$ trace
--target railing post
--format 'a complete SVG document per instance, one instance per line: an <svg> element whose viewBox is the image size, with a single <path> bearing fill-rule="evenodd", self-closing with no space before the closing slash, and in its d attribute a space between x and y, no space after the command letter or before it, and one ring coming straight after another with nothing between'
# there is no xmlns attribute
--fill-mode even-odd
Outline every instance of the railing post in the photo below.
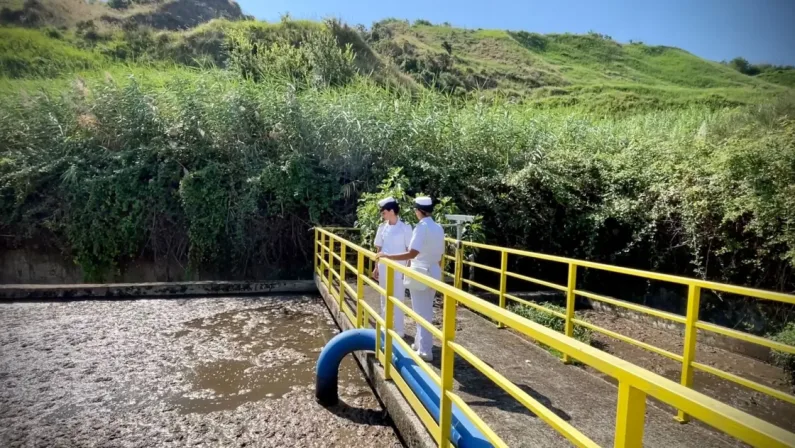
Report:
<svg viewBox="0 0 795 448"><path fill-rule="evenodd" d="M319 232L317 227L315 227L314 230L313 256L313 263L314 269L313 271L316 275L318 272L318 267L319 263L318 259L319 253Z"/></svg>
<svg viewBox="0 0 795 448"><path fill-rule="evenodd" d="M686 387L691 388L693 383L693 371L692 363L695 359L697 340L697 329L695 326L699 318L701 287L691 284L688 289L688 295L684 342L683 357L681 375L681 384ZM686 423L690 420L688 415L681 410L678 410L676 420L682 423Z"/></svg>
<svg viewBox="0 0 795 448"><path fill-rule="evenodd" d="M341 247L340 262L339 275L340 273L339 298L339 306L342 311L342 303L344 302L346 291L345 285L346 281L346 266L345 264L347 261L346 257L347 253L347 246L342 240L340 243Z"/></svg>
<svg viewBox="0 0 795 448"><path fill-rule="evenodd" d="M455 258L455 267L454 286L459 289L461 289L463 284L462 280L463 276L463 249L461 241L456 241Z"/></svg>
<svg viewBox="0 0 795 448"><path fill-rule="evenodd" d="M455 353L450 343L454 342L456 329L456 314L457 302L455 298L445 293L443 302L442 345L441 378L439 444L440 447L448 447L449 445L452 423L452 401L447 394L453 390L453 379L454 361Z"/></svg>
<svg viewBox="0 0 795 448"><path fill-rule="evenodd" d="M614 444L614 448L639 448L643 446L643 437L645 421L646 405L646 393L633 387L624 380L620 378L618 390L618 398Z"/></svg>
<svg viewBox="0 0 795 448"><path fill-rule="evenodd" d="M575 294L576 286L577 266L573 263L569 263L566 301L566 317L565 321L564 334L569 337L573 337L573 321L575 314L575 301L576 296ZM567 354L563 354L563 362L568 364L572 361Z"/></svg>
<svg viewBox="0 0 795 448"><path fill-rule="evenodd" d="M363 316L363 308L361 303L364 298L364 260L365 260L363 252L359 251L357 254L357 286L356 309L357 322L355 327L360 328L364 327Z"/></svg>
<svg viewBox="0 0 795 448"><path fill-rule="evenodd" d="M385 379L391 379L392 353L392 338L390 331L393 327L393 323L394 305L391 299L394 291L394 270L391 266L387 265L386 273L380 273L381 275L386 274L387 276L385 296L386 300L385 325L385 331L384 368Z"/></svg>
<svg viewBox="0 0 795 448"><path fill-rule="evenodd" d="M506 306L506 300L505 296L507 288L507 276L508 258L508 254L505 250L501 250L500 282L499 307L505 310ZM506 326L501 323L498 323L498 328L503 328Z"/></svg>
<svg viewBox="0 0 795 448"><path fill-rule="evenodd" d="M322 260L324 260L325 252L325 237L326 239L325 233L321 233L320 236L319 261L318 259L319 271L318 272L321 282L324 276L325 268L326 267L322 264Z"/></svg>
<svg viewBox="0 0 795 448"><path fill-rule="evenodd" d="M327 278L329 290L333 298L333 277L332 275L334 259L333 255L334 251L334 239L330 237L328 239L329 246L328 244L328 267Z"/></svg>

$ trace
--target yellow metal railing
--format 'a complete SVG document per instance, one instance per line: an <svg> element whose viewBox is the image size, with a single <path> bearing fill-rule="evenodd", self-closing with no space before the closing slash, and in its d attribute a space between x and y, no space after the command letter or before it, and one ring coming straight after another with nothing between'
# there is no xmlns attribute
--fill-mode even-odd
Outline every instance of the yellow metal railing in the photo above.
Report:
<svg viewBox="0 0 795 448"><path fill-rule="evenodd" d="M745 413L684 386L517 315L448 284L417 273L411 269L385 259L387 284L385 290L366 275L366 262L374 260L376 254L322 228L315 228L315 266L317 277L326 287L350 321L358 328L369 325L371 318L375 323L376 332L385 334L384 351L377 342L374 348L377 358L383 366L385 377L393 381L439 445L449 447L453 403L472 421L496 447L507 446L453 390L454 355L460 356L576 446L593 448L598 445L566 421L540 403L455 341L456 331L456 308L459 303L497 322L531 338L616 379L618 383L618 399L614 447L641 447L643 438L646 402L648 395L670 405L684 413L742 441L757 447L780 447L795 446L795 434ZM393 342L401 345L414 360L441 387L440 420L438 425L399 374L392 371L391 354ZM394 297L393 274L396 270L441 293L444 297L442 327L440 331ZM392 328L395 305L442 341L441 375L437 375ZM364 301L364 284L387 297L385 319ZM459 243L456 248L454 282L460 285L463 264L462 247ZM570 268L569 283L565 288L569 297L580 293L575 287L576 267ZM567 308L568 330L575 323L572 306ZM356 272L356 289L348 284L348 273ZM356 254L356 267L348 262L348 256ZM355 313L348 305L346 295L355 303ZM499 271L506 275L507 262L503 262ZM577 261L576 266L594 265ZM500 289L504 295L504 281Z"/></svg>
<svg viewBox="0 0 795 448"><path fill-rule="evenodd" d="M788 304L795 304L795 295L781 293L645 271L483 244L463 241L447 240L460 246L499 252L501 256L501 268L465 261L461 262L471 268L482 269L500 274L500 290L496 291L492 288L465 280L455 283L460 288L465 283L485 291L498 294L500 308L506 308L506 299L552 314L565 319L565 335L572 336L574 325L578 325L682 363L680 384L692 388L694 370L703 371L795 405L795 396L768 386L695 361L697 330L710 332L756 344L787 353L795 354L795 347L765 338L699 320L701 291L705 289ZM575 299L579 296L684 325L684 348L682 354L674 353L576 318L574 312ZM587 268L688 286L687 310L684 316L578 289L576 283L578 268ZM507 293L504 286L508 278L514 278L563 292L566 296L566 311L565 315ZM568 282L564 285L550 282L507 271L508 255L524 257L561 264L568 267ZM677 419L682 422L688 421L688 414L679 408ZM564 353L564 362L568 362L570 357Z"/></svg>

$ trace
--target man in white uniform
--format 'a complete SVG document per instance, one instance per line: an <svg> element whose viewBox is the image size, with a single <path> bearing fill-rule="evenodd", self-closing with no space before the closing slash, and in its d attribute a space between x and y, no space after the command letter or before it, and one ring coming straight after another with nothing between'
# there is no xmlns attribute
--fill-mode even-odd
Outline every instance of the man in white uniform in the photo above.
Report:
<svg viewBox="0 0 795 448"><path fill-rule="evenodd" d="M388 197L378 202L381 211L381 215L384 221L378 228L374 243L378 253L393 254L406 253L412 237L412 227L399 219L399 204L394 198ZM403 274L394 270L394 284L393 297L403 302L405 295L405 287L403 283ZM394 305L393 322L393 330L402 337L404 333L404 314L398 307ZM378 280L381 287L386 289L387 279L387 267L379 262L372 276ZM385 319L386 309L386 298L382 294L380 314ZM404 266L407 262L401 262Z"/></svg>
<svg viewBox="0 0 795 448"><path fill-rule="evenodd" d="M396 261L411 260L411 269L441 281L441 269L440 264L445 248L443 228L432 219L433 203L430 197L417 197L414 205L419 224L415 227L407 252L398 254L379 254L380 258L390 259ZM433 305L435 294L435 290L416 283L410 288L413 310L429 323L433 323ZM418 324L415 346L418 353L423 360L432 361L433 357L432 349L433 345L433 338L430 332Z"/></svg>

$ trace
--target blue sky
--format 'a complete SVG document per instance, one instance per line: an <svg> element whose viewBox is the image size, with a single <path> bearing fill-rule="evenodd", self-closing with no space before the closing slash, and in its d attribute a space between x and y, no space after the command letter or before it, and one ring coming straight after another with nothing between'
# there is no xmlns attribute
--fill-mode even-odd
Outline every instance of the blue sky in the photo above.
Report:
<svg viewBox="0 0 795 448"><path fill-rule="evenodd" d="M422 18L438 24L445 21L459 27L522 30L543 33L584 33L591 30L610 35L619 42L639 40L649 44L679 47L705 58L718 61L741 56L752 62L795 65L795 0L665 0L651 1L607 0L597 1L575 0L403 0L399 1L353 0L237 0L244 11L262 20L275 21L286 11L294 18L319 19L331 16L339 18L352 25L360 23L369 26L375 21L389 17L413 20Z"/></svg>

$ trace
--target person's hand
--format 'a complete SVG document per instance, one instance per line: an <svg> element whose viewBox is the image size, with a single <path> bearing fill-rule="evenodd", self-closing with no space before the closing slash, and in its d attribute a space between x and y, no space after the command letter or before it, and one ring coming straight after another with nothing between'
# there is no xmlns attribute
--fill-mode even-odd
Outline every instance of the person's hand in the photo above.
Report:
<svg viewBox="0 0 795 448"><path fill-rule="evenodd" d="M388 255L383 253L384 252L378 252L375 257L375 261L377 262L381 259L389 259L389 257Z"/></svg>
<svg viewBox="0 0 795 448"><path fill-rule="evenodd" d="M378 281L379 277L379 272L378 265L376 265L375 269L372 271L371 276L374 280Z"/></svg>

